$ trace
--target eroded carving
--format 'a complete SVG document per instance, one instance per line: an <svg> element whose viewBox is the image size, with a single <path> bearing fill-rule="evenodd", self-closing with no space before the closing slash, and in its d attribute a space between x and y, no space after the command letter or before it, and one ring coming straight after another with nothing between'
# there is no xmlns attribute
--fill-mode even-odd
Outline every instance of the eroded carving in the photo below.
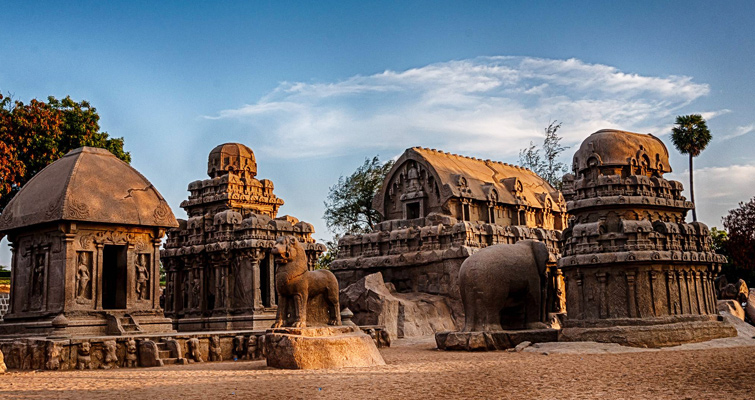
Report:
<svg viewBox="0 0 755 400"><path fill-rule="evenodd" d="M78 370L88 369L92 369L91 350L91 343L87 342L83 342L78 344L77 362L76 366Z"/></svg>
<svg viewBox="0 0 755 400"><path fill-rule="evenodd" d="M217 336L210 336L209 343L210 341L209 348L209 361L223 361L222 354L222 350L220 342L220 338Z"/></svg>

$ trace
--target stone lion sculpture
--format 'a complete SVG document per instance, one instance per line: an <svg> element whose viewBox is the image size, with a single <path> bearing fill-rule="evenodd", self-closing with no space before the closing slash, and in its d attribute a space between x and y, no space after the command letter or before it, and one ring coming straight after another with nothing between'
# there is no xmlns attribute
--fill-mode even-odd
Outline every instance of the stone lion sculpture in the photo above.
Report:
<svg viewBox="0 0 755 400"><path fill-rule="evenodd" d="M278 308L276 318L272 328L286 327L306 328L307 314L307 303L309 299L322 293L329 308L329 325L341 325L339 299L339 289L337 280L333 273L327 270L321 270L309 271L305 250L294 236L283 236L277 240L271 252L274 256L277 269L275 276L275 283L278 294Z"/></svg>

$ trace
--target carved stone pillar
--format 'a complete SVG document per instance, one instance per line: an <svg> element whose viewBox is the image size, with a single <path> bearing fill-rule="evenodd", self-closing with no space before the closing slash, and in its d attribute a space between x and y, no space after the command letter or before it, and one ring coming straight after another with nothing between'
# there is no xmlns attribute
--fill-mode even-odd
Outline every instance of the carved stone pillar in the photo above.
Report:
<svg viewBox="0 0 755 400"><path fill-rule="evenodd" d="M627 283L627 298L628 314L630 318L634 318L638 317L637 305L636 300L636 271L627 271L625 272Z"/></svg>
<svg viewBox="0 0 755 400"><path fill-rule="evenodd" d="M599 319L608 318L609 312L608 307L608 303L606 297L606 290L607 274L604 272L599 272L595 274L598 282L600 307L599 308Z"/></svg>

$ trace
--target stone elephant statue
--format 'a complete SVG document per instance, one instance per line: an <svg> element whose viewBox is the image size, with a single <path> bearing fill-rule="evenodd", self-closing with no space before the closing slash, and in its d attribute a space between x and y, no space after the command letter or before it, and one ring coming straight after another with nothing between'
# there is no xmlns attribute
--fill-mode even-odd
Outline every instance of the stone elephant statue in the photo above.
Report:
<svg viewBox="0 0 755 400"><path fill-rule="evenodd" d="M484 248L467 258L460 267L459 276L460 291L465 313L464 331L489 331L543 327L539 323L544 320L545 290L545 274L549 257L549 251L544 243L533 240L523 240L513 244L499 244Z"/></svg>

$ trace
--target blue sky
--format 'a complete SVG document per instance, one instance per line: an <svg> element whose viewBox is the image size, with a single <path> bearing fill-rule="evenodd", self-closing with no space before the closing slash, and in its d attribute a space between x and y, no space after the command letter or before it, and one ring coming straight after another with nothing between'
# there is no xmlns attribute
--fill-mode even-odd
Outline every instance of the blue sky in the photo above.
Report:
<svg viewBox="0 0 755 400"><path fill-rule="evenodd" d="M50 95L88 100L100 111L102 128L115 136L123 136L136 168L155 184L180 219L186 215L179 207L189 182L206 177L206 155L216 144L239 141L255 150L260 178L273 179L276 194L287 202L280 212L314 223L319 239L330 237L321 218L328 188L374 154L388 159L415 145L515 163L518 150L539 136L550 120L562 120L568 159L583 138L600 128L615 128L661 135L672 154L673 178L687 184L686 159L673 149L667 136L677 114L704 113L715 139L696 161L696 194L700 220L716 227L727 210L755 195L755 101L755 3L743 1L519 2L219 2L4 2L0 27L0 90L24 101ZM7 249L0 252L0 264L9 264Z"/></svg>

